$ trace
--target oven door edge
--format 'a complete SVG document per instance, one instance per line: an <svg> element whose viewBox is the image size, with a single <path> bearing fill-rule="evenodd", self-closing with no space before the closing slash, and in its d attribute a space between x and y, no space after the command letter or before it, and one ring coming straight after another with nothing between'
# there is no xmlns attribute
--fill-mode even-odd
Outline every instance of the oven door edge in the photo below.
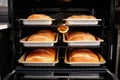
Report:
<svg viewBox="0 0 120 80"><path fill-rule="evenodd" d="M16 70L14 70L12 71L6 75L3 79L4 80L8 80L15 74Z"/></svg>

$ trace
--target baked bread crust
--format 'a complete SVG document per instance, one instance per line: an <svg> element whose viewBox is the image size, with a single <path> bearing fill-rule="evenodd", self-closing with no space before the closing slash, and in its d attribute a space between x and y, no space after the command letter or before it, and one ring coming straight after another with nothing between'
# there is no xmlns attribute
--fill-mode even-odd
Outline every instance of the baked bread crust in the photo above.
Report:
<svg viewBox="0 0 120 80"><path fill-rule="evenodd" d="M32 20L30 19L35 20L33 19L37 20L35 19L40 20L51 20L53 19L49 16L44 14L34 14L30 15L27 19L28 19Z"/></svg>
<svg viewBox="0 0 120 80"><path fill-rule="evenodd" d="M37 49L31 52L26 56L26 60L24 61L29 62L54 62L55 60L56 53L56 49L52 48L39 48L41 49Z"/></svg>
<svg viewBox="0 0 120 80"><path fill-rule="evenodd" d="M72 32L68 32L66 35L67 40L70 41L96 41L96 40L95 36L89 33L78 31L70 31Z"/></svg>
<svg viewBox="0 0 120 80"><path fill-rule="evenodd" d="M26 40L28 41L32 41L45 42L51 42L55 41L55 33L50 30L41 30L32 35Z"/></svg>
<svg viewBox="0 0 120 80"><path fill-rule="evenodd" d="M92 51L88 49L76 49L72 50L69 54L69 61L72 62L99 62L99 57Z"/></svg>
<svg viewBox="0 0 120 80"><path fill-rule="evenodd" d="M67 18L68 19L95 19L97 18L91 15L73 15Z"/></svg>

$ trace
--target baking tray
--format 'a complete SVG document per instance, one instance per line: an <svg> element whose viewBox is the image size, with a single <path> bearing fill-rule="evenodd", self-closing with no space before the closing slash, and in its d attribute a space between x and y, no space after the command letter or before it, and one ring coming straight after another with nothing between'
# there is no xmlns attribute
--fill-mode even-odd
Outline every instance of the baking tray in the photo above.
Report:
<svg viewBox="0 0 120 80"><path fill-rule="evenodd" d="M70 65L71 66L99 66L106 63L106 61L104 59L99 53L97 54L99 57L100 62L69 62L68 57L68 52L66 50L64 61L65 63Z"/></svg>
<svg viewBox="0 0 120 80"><path fill-rule="evenodd" d="M98 37L96 37L96 41L67 41L64 33L63 36L63 42L68 43L68 46L98 46L102 43L101 42L105 41L104 40Z"/></svg>
<svg viewBox="0 0 120 80"><path fill-rule="evenodd" d="M55 19L47 20L43 20L45 19L41 20L39 20L35 19L37 20L24 19L20 19L20 22L21 20L23 24L26 25L51 25Z"/></svg>
<svg viewBox="0 0 120 80"><path fill-rule="evenodd" d="M66 25L97 25L99 22L100 21L103 19L62 19L66 21Z"/></svg>
<svg viewBox="0 0 120 80"><path fill-rule="evenodd" d="M54 62L25 62L25 59L27 55L27 53L23 54L18 61L20 63L24 65L25 66L55 66L55 64L59 62L58 57L59 48L58 50L57 48L55 60Z"/></svg>
<svg viewBox="0 0 120 80"><path fill-rule="evenodd" d="M28 37L26 37L20 40L20 43L23 43L23 46L26 47L51 47L55 45L53 44L58 42L58 33L56 33L56 37L55 41L51 42L40 42L36 41L38 42L34 41L27 41Z"/></svg>

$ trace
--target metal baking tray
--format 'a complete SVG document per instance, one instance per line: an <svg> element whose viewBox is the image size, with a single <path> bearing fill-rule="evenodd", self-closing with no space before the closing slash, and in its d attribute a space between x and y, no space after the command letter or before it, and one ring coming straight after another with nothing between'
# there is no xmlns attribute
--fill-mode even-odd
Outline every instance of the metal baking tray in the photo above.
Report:
<svg viewBox="0 0 120 80"><path fill-rule="evenodd" d="M66 25L97 25L99 22L100 21L103 19L62 19L66 21Z"/></svg>
<svg viewBox="0 0 120 80"><path fill-rule="evenodd" d="M55 41L51 42L40 42L36 41L38 42L34 41L27 41L28 37L26 37L20 40L20 43L23 43L23 46L26 47L51 47L55 45L53 44L58 42L58 33L56 33L56 37Z"/></svg>
<svg viewBox="0 0 120 80"><path fill-rule="evenodd" d="M23 24L26 25L51 25L55 19L47 20L43 20L45 19L41 20L39 20L35 19L37 20L24 19L20 19L20 22L21 20Z"/></svg>
<svg viewBox="0 0 120 80"><path fill-rule="evenodd" d="M71 66L99 66L106 63L105 59L98 53L97 55L99 56L99 61L101 62L69 62L68 57L68 52L66 50L64 61L65 63L70 65Z"/></svg>
<svg viewBox="0 0 120 80"><path fill-rule="evenodd" d="M28 53L23 54L19 59L18 62L24 65L25 66L55 66L55 64L59 62L58 57L59 48L58 50L57 48L55 60L54 62L25 62L25 61L27 54Z"/></svg>
<svg viewBox="0 0 120 80"><path fill-rule="evenodd" d="M67 41L66 38L65 34L63 34L63 42L68 43L68 46L98 46L102 43L101 42L105 41L104 40L98 37L96 37L96 41Z"/></svg>

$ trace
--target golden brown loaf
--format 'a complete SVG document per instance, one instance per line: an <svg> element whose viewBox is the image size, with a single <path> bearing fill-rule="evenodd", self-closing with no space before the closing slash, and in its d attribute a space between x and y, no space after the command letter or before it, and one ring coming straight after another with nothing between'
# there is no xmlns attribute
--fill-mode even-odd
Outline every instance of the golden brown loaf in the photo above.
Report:
<svg viewBox="0 0 120 80"><path fill-rule="evenodd" d="M52 48L39 48L41 49L37 49L29 53L26 58L26 62L54 62L55 60L56 53L56 49Z"/></svg>
<svg viewBox="0 0 120 80"><path fill-rule="evenodd" d="M41 30L36 33L30 36L27 40L28 41L32 41L45 42L51 42L55 41L55 37L56 37L54 32L50 30Z"/></svg>
<svg viewBox="0 0 120 80"><path fill-rule="evenodd" d="M30 15L27 19L31 19L44 20L49 20L53 19L49 16L44 14L34 14Z"/></svg>
<svg viewBox="0 0 120 80"><path fill-rule="evenodd" d="M68 19L95 19L97 18L91 15L73 15L67 18Z"/></svg>
<svg viewBox="0 0 120 80"><path fill-rule="evenodd" d="M57 29L60 33L64 33L68 32L69 28L69 27L65 25L61 25L60 26L59 25Z"/></svg>
<svg viewBox="0 0 120 80"><path fill-rule="evenodd" d="M67 40L70 41L96 41L96 40L95 36L89 33L78 31L74 31L72 32L68 32L66 35Z"/></svg>
<svg viewBox="0 0 120 80"><path fill-rule="evenodd" d="M72 62L99 62L99 58L93 51L86 49L75 49L71 51L69 55L69 61Z"/></svg>

